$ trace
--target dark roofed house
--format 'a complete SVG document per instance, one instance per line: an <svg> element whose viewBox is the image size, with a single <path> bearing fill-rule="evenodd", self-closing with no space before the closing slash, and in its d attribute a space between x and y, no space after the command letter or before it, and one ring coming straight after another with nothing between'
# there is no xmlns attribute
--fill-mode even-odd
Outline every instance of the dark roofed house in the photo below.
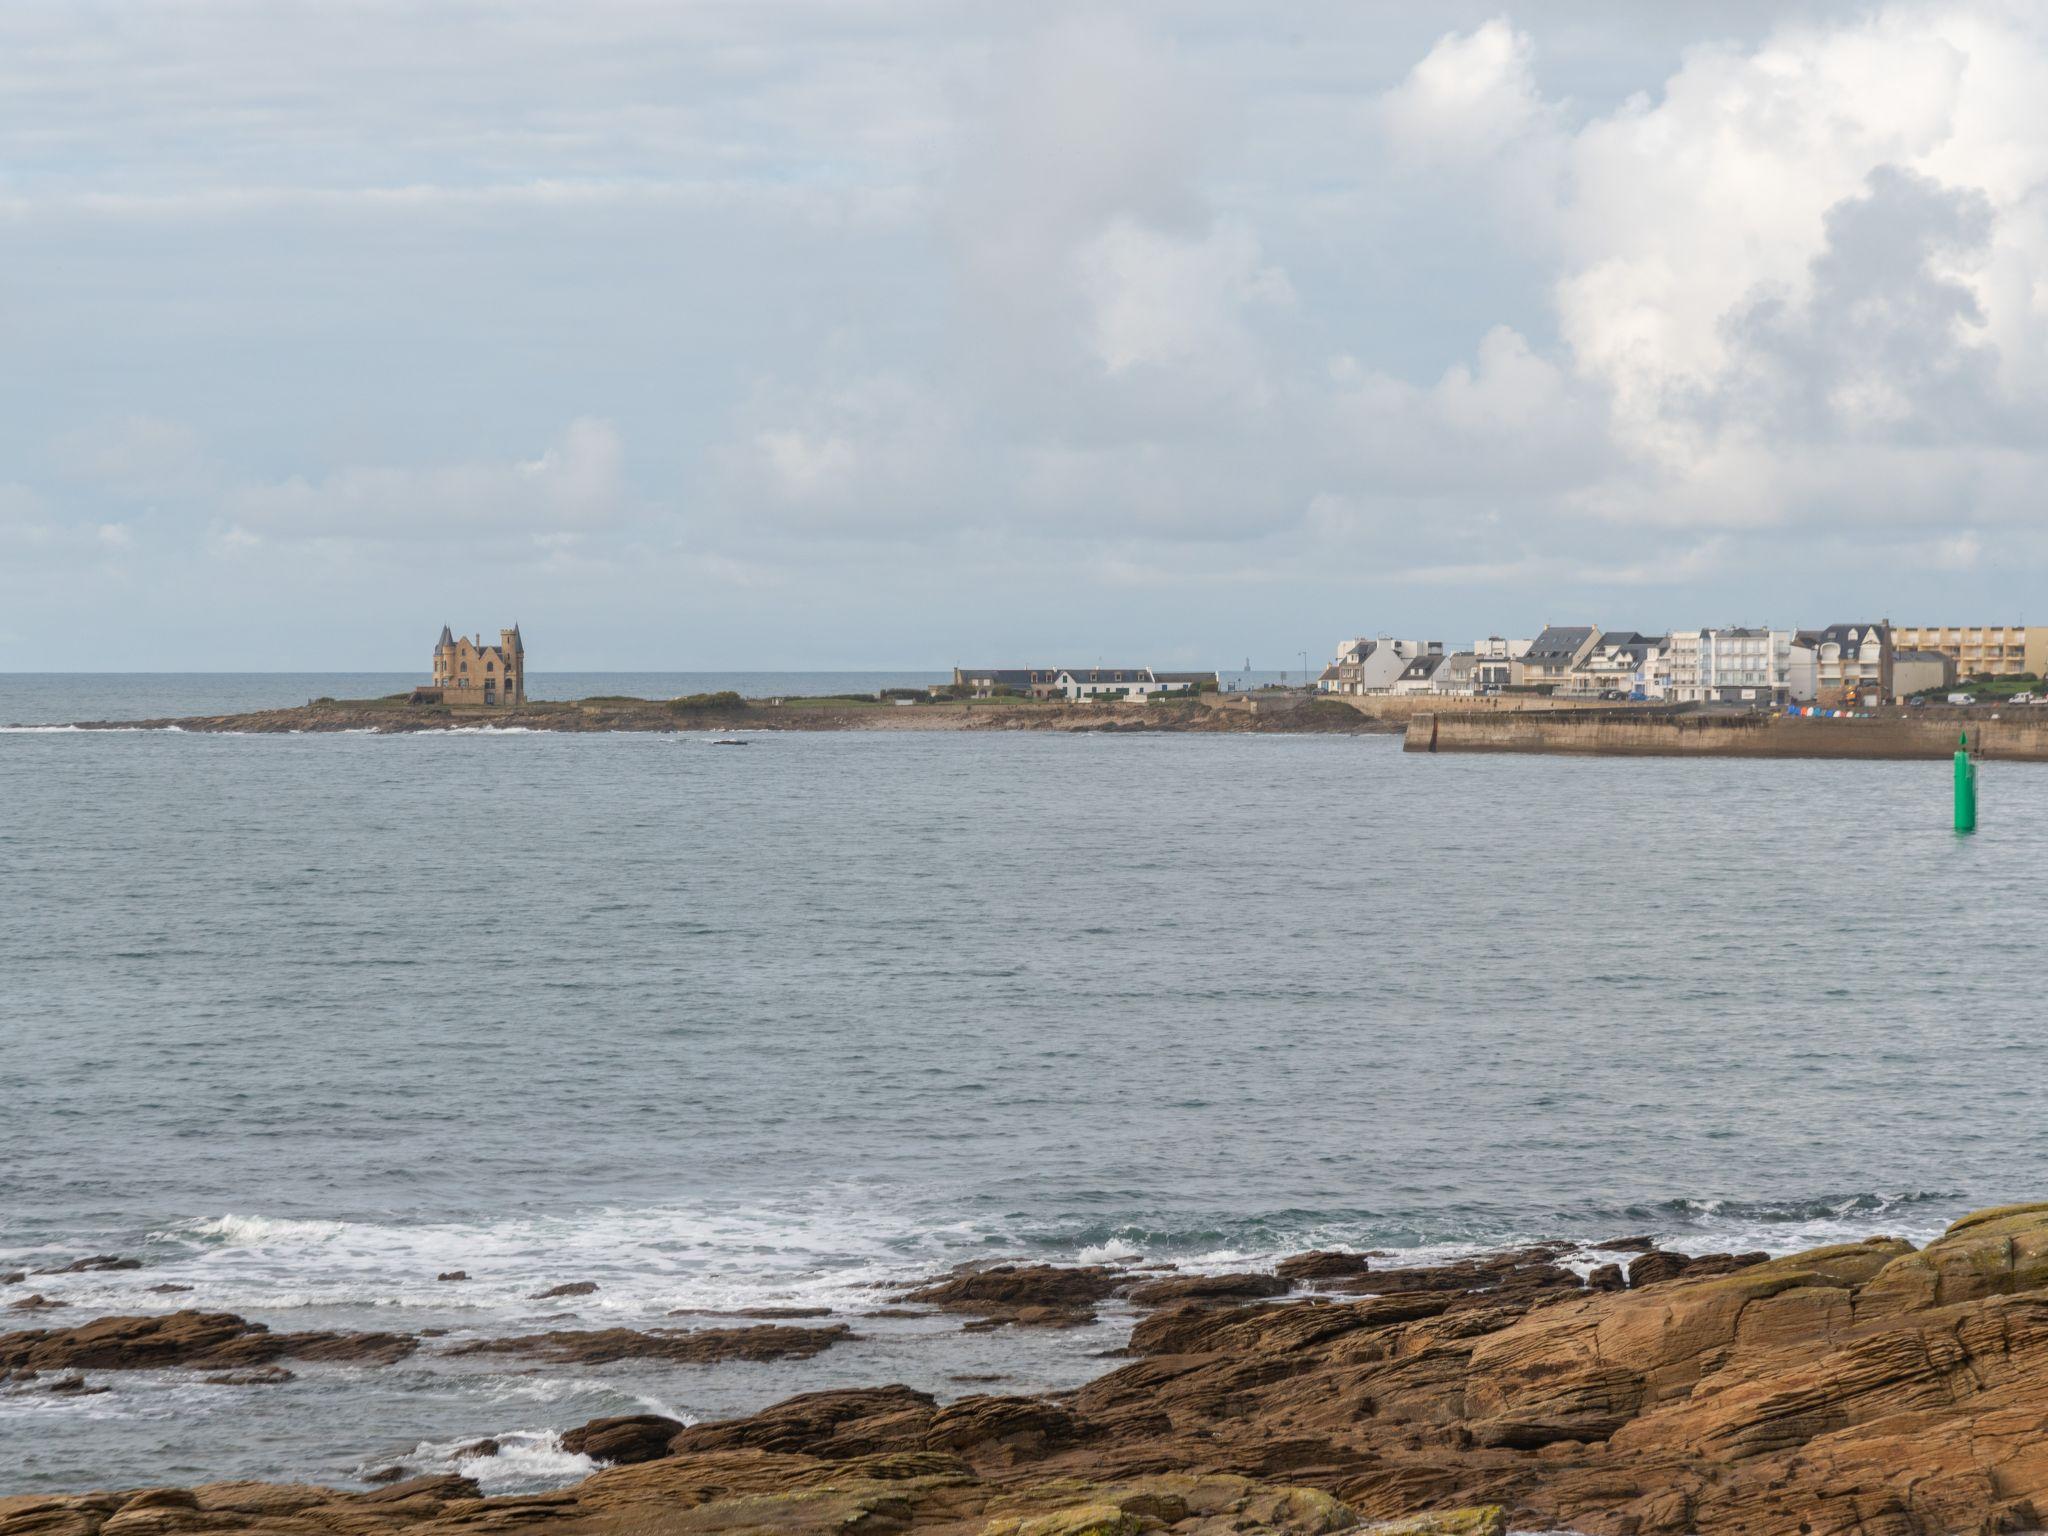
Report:
<svg viewBox="0 0 2048 1536"><path fill-rule="evenodd" d="M1573 670L1592 651L1602 632L1595 626L1546 626L1530 645L1529 650L1513 661L1513 682L1515 686L1560 689L1567 683Z"/></svg>
<svg viewBox="0 0 2048 1536"><path fill-rule="evenodd" d="M1868 706L1887 702L1894 696L1894 649L1888 622L1834 625L1818 630L1800 631L1794 644L1812 655L1814 699L1824 705L1856 704Z"/></svg>

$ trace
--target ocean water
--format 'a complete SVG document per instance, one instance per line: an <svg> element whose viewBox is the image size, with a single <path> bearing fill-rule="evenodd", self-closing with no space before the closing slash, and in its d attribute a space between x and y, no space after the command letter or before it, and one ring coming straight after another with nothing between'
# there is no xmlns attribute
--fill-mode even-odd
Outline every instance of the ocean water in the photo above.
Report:
<svg viewBox="0 0 2048 1536"><path fill-rule="evenodd" d="M719 751L700 736L498 734L262 737L14 731L0 741L0 1272L111 1251L143 1258L142 1271L32 1278L65 1312L0 1315L0 1328L191 1305L236 1311L276 1326L451 1330L400 1367L307 1367L286 1386L223 1388L174 1373L88 1373L101 1396L0 1391L0 1492L255 1476L346 1483L382 1466L445 1467L486 1434L510 1453L461 1464L495 1490L547 1486L588 1471L552 1435L603 1412L727 1416L812 1387L903 1381L945 1394L1070 1386L1108 1368L1129 1317L1065 1333L961 1333L956 1319L872 1317L896 1286L968 1258L1144 1259L1202 1267L1257 1266L1312 1245L1398 1248L1424 1259L1529 1239L1650 1231L1690 1251L1794 1247L1885 1230L1923 1241L1969 1207L2040 1195L2048 1135L2034 1109L2048 1064L2035 980L2048 771L1987 764L1977 836L1949 833L1947 765L1405 756L1391 737L778 734ZM567 1368L445 1353L467 1337L785 1306L831 1306L860 1336L807 1363ZM190 679L82 683L51 718L127 709L132 717L225 706ZM532 1293L587 1278L599 1292L562 1303Z"/></svg>

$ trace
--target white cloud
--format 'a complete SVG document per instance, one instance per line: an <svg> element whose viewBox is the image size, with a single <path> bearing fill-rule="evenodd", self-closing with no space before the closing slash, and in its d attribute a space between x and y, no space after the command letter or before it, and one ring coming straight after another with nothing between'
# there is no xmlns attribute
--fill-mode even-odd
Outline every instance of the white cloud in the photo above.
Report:
<svg viewBox="0 0 2048 1536"><path fill-rule="evenodd" d="M488 460L417 467L365 466L344 468L315 479L301 477L234 488L222 498L231 541L312 539L390 541L453 546L485 560L499 560L535 547L533 539L612 525L639 511L624 479L622 446L616 429L603 421L578 420L536 458L493 462Z"/></svg>
<svg viewBox="0 0 2048 1536"><path fill-rule="evenodd" d="M1381 103L1391 141L1404 155L1420 163L1480 161L1549 128L1552 112L1540 96L1533 71L1534 44L1531 36L1517 31L1505 18L1495 18L1467 34L1447 33Z"/></svg>

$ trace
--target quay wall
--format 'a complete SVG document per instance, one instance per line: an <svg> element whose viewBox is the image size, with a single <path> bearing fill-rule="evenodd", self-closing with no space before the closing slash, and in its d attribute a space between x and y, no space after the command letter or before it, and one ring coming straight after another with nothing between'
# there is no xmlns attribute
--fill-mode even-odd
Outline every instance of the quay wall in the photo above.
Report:
<svg viewBox="0 0 2048 1536"><path fill-rule="evenodd" d="M2048 720L1879 718L1834 720L1765 714L1723 715L1628 712L1610 709L1603 712L1417 714L1408 724L1403 749L1413 752L1514 752L1628 756L1732 756L1774 758L1947 759L1956 751L1959 727L1968 731L1974 753L1988 760L2048 761Z"/></svg>

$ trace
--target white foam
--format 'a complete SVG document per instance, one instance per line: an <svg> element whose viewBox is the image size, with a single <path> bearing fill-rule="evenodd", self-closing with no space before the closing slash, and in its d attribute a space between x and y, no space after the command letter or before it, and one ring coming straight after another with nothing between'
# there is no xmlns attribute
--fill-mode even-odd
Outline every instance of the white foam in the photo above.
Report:
<svg viewBox="0 0 2048 1536"><path fill-rule="evenodd" d="M588 1456L565 1451L555 1430L508 1431L488 1437L499 1443L495 1455L462 1454L483 1437L473 1436L460 1440L421 1443L400 1462L412 1472L450 1472L474 1479L484 1495L542 1491L576 1482L596 1471L600 1464Z"/></svg>
<svg viewBox="0 0 2048 1536"><path fill-rule="evenodd" d="M1129 1263L1141 1259L1143 1255L1139 1249L1120 1239L1112 1238L1102 1243L1083 1247L1075 1254L1075 1262L1082 1265Z"/></svg>
<svg viewBox="0 0 2048 1536"><path fill-rule="evenodd" d="M857 1312L877 1305L878 1288L921 1279L952 1262L974 1235L962 1226L931 1226L855 1195L825 1192L800 1204L777 1207L602 1209L555 1216L516 1216L475 1223L403 1223L312 1220L233 1212L152 1232L147 1269L66 1276L66 1300L157 1310L188 1306L265 1310L346 1306L407 1307L476 1314L478 1323L564 1311L641 1320L680 1310L745 1313L749 1308L805 1306ZM597 1283L592 1294L544 1300L537 1293L577 1280ZM158 1296L149 1287L166 1282L192 1286L190 1291ZM465 1282L439 1282L438 1273L465 1271Z"/></svg>

